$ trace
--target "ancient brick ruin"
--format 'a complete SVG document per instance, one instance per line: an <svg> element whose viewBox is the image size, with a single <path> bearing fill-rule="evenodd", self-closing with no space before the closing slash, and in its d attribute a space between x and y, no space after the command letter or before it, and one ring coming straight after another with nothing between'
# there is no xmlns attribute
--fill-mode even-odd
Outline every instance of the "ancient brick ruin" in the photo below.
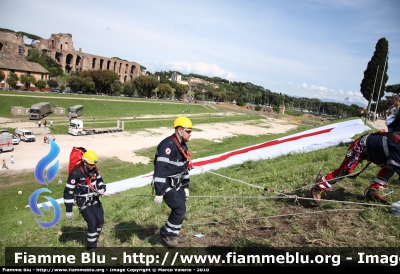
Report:
<svg viewBox="0 0 400 274"><path fill-rule="evenodd" d="M16 59L27 55L29 48L35 48L43 52L44 52L60 65L64 72L69 73L78 70L82 71L87 70L112 70L118 74L121 82L126 82L139 76L141 72L140 68L140 64L116 58L112 58L85 53L82 52L81 47L79 50L75 50L72 39L72 35L67 33L52 34L49 39L41 39L30 46L25 45L23 36L16 33L0 31L0 56L10 59Z"/></svg>

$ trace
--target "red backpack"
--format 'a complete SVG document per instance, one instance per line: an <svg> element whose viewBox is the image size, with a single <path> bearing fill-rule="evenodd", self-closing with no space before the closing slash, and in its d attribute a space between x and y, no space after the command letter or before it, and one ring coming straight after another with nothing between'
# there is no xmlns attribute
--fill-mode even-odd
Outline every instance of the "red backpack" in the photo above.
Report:
<svg viewBox="0 0 400 274"><path fill-rule="evenodd" d="M69 167L68 174L70 174L74 168L78 165L82 163L82 157L83 155L86 151L86 149L82 147L73 147L71 152L70 155Z"/></svg>

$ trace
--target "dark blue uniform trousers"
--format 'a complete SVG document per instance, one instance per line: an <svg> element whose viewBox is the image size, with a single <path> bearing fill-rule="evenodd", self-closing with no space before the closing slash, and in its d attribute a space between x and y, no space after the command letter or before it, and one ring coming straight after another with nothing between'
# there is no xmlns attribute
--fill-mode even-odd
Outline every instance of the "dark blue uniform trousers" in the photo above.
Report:
<svg viewBox="0 0 400 274"><path fill-rule="evenodd" d="M162 237L172 236L175 237L179 234L185 215L186 211L186 196L183 188L182 187L177 191L172 188L169 192L165 193L163 198L166 204L171 208L171 212L165 225L160 229L160 233Z"/></svg>
<svg viewBox="0 0 400 274"><path fill-rule="evenodd" d="M104 222L104 211L101 203L99 202L91 206L89 206L85 208L80 212L87 223L88 227L87 234L87 247L90 248L95 248L97 245L97 241L102 229Z"/></svg>

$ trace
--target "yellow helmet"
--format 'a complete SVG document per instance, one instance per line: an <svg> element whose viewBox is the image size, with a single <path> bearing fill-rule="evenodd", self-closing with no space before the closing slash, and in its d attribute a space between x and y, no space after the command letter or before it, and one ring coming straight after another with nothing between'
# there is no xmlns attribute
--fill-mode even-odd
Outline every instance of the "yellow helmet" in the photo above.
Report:
<svg viewBox="0 0 400 274"><path fill-rule="evenodd" d="M174 128L178 127L179 126L185 128L192 128L192 123L190 119L186 117L182 116L180 117L178 117L174 122Z"/></svg>
<svg viewBox="0 0 400 274"><path fill-rule="evenodd" d="M98 162L98 158L97 154L93 151L91 150L86 151L83 155L82 158L82 159L89 164L92 165L96 164Z"/></svg>

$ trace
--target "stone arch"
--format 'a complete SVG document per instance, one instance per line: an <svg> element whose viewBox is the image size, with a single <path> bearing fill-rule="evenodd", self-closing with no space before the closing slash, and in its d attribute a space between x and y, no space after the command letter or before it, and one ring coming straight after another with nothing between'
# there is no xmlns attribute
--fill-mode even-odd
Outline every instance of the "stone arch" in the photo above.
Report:
<svg viewBox="0 0 400 274"><path fill-rule="evenodd" d="M99 69L102 70L103 70L104 59L100 59L99 62Z"/></svg>
<svg viewBox="0 0 400 274"><path fill-rule="evenodd" d="M80 68L81 70L82 66L82 57L78 55L77 54L75 61L75 67L76 69Z"/></svg>
<svg viewBox="0 0 400 274"><path fill-rule="evenodd" d="M132 65L130 69L130 74L134 74L136 69L136 66L134 65Z"/></svg>
<svg viewBox="0 0 400 274"><path fill-rule="evenodd" d="M121 73L122 63L123 62L120 62L118 68L118 73L120 74Z"/></svg>
<svg viewBox="0 0 400 274"><path fill-rule="evenodd" d="M67 54L65 62L65 71L68 73L70 73L74 66L74 55L72 54Z"/></svg>
<svg viewBox="0 0 400 274"><path fill-rule="evenodd" d="M91 68L94 69L96 69L96 66L97 58L93 57L95 58L92 58L92 64Z"/></svg>
<svg viewBox="0 0 400 274"><path fill-rule="evenodd" d="M56 62L60 65L61 65L62 68L64 68L64 61L63 59L64 55L60 52L56 52L55 57Z"/></svg>

